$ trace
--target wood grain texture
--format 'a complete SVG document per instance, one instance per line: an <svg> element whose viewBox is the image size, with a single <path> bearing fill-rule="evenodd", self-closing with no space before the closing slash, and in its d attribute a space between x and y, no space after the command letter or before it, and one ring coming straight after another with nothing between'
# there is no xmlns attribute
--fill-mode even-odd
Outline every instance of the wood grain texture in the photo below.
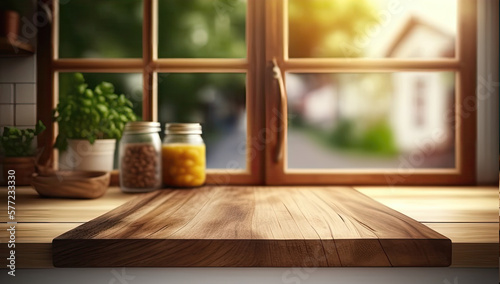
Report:
<svg viewBox="0 0 500 284"><path fill-rule="evenodd" d="M484 205L499 199L498 193L500 188L496 187L361 187L357 189L381 203L408 215L409 212L416 215L412 217L419 221L432 218L431 223L424 224L452 240L452 267L498 267L498 216L493 223L480 220L491 220L491 211L497 217L499 213L498 208L498 202L494 203L496 210ZM20 246L16 253L19 259L15 267L22 268L43 268L52 267L52 239L82 223L59 223L63 222L84 222L103 214L137 197L137 195L123 194L117 187L111 187L103 198L88 201L39 198L33 189L26 187L18 187L16 198L18 208L17 214L22 214L23 222L32 222L19 224L16 240ZM7 239L6 228L0 226L0 243ZM0 246L0 255L7 255L7 246ZM0 192L0 199L6 199L6 191L4 187ZM461 205L468 214L455 214L460 212L461 208L455 204ZM0 213L4 213L5 204L0 203ZM314 259L305 259L306 263L314 264ZM0 258L0 265L5 267L6 262ZM0 221L7 221L3 215ZM7 226L4 222L1 226Z"/></svg>
<svg viewBox="0 0 500 284"><path fill-rule="evenodd" d="M448 237L452 240L452 267L498 267L499 245L498 223L425 223L425 225L442 234Z"/></svg>
<svg viewBox="0 0 500 284"><path fill-rule="evenodd" d="M412 219L377 202L351 188L315 187L205 187L193 190L163 190L138 197L123 205L54 239L53 244L53 260L56 267L140 266L271 266L276 267L299 266L448 266L451 262L451 243L449 239Z"/></svg>
<svg viewBox="0 0 500 284"><path fill-rule="evenodd" d="M452 267L498 267L498 223L426 223L425 225L446 236L452 240ZM53 267L52 262L52 240L56 237L82 224L83 223L18 223L16 235L17 248L16 253L18 260L16 267L21 268L46 268ZM7 239L6 223L0 224L0 239L2 242ZM327 261L334 264L337 258L334 253L336 251L330 251L326 254L331 256ZM306 258L303 263L310 266L317 265L314 258ZM7 255L8 251L7 246L0 246L0 255ZM6 259L0 259L0 266L6 267ZM329 248L325 244L323 248Z"/></svg>
<svg viewBox="0 0 500 284"><path fill-rule="evenodd" d="M123 204L128 201L141 195L124 194L117 188L109 188L103 197L94 200L51 198L41 198L33 188L25 187L18 187L16 190L16 221L29 223L38 222L86 222L103 214ZM8 220L7 215L7 202L0 202L0 220ZM0 192L0 200L7 200L7 191L4 186Z"/></svg>
<svg viewBox="0 0 500 284"><path fill-rule="evenodd" d="M55 75L51 65L55 46L52 43L51 36L52 38L53 25L40 25L37 29L36 66L37 70L36 75L36 97L37 119L42 121L46 127L46 130L39 134L37 138L37 145L40 155L38 159L38 164L52 166L53 152L52 144L55 139L54 124L52 118L52 110L57 100L55 96L53 96L55 87L54 81ZM51 18L49 15L52 10L53 5L52 0L43 0L38 2L36 13L39 17ZM48 5L44 7L49 7L49 11L43 10L43 5ZM57 22L58 18L53 20Z"/></svg>
<svg viewBox="0 0 500 284"><path fill-rule="evenodd" d="M467 222L498 222L499 206L497 187L469 187L463 186L459 187L443 186L396 186L392 187L370 186L356 186L355 189L379 202L396 210L420 222L456 222L460 223Z"/></svg>

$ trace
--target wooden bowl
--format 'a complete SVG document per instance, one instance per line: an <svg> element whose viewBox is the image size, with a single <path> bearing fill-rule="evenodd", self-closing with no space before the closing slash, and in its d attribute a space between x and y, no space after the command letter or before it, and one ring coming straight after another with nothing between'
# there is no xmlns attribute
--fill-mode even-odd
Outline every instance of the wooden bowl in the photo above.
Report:
<svg viewBox="0 0 500 284"><path fill-rule="evenodd" d="M110 172L95 172L73 171L59 171L46 175L42 175L34 174L31 184L41 196L48 197L73 198L79 198L92 199L100 197L105 193L109 185L110 179Z"/></svg>

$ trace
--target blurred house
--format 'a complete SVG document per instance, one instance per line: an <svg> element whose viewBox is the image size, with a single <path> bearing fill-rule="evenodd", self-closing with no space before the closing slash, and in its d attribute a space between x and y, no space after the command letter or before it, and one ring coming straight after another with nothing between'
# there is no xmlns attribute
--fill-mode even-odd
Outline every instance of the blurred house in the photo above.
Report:
<svg viewBox="0 0 500 284"><path fill-rule="evenodd" d="M391 115L391 123L394 130L395 139L399 149L406 152L413 150L421 144L430 144L437 150L448 150L454 146L453 127L453 113L447 113L442 110L454 110L454 94L453 79L442 76L436 76L436 73L424 72L406 72L402 73L395 73L393 77L394 95L394 104ZM399 58L438 58L455 57L455 43L453 35L417 17L410 17L389 46L386 57ZM429 137L435 137L430 142Z"/></svg>
<svg viewBox="0 0 500 284"><path fill-rule="evenodd" d="M325 85L308 93L304 100L304 105L303 112L304 118L308 124L313 125L319 128L326 129L330 129L333 125L336 119L338 111L339 101L338 103L337 89L333 85L329 84L325 84Z"/></svg>
<svg viewBox="0 0 500 284"><path fill-rule="evenodd" d="M298 75L292 74L288 74L286 79L288 102L288 107L293 115L298 115L307 124L320 129L324 129L328 130L332 128L338 118L340 105L339 100L338 88L332 80L331 74L304 74Z"/></svg>
<svg viewBox="0 0 500 284"><path fill-rule="evenodd" d="M362 74L355 78L351 76L342 83L338 81L339 75L323 74L303 74L299 75L289 74L287 78L288 102L291 112L297 114L308 126L327 131L332 130L341 118L356 121L356 125L369 124L384 117L390 118L390 125L397 149L402 152L410 153L422 145L432 145L433 151L453 153L454 141L453 121L454 113L454 79L449 73L435 72L396 72L391 76L376 74ZM389 39L385 56L389 58L438 58L455 57L455 41L453 35L419 18L412 16L407 19L399 32Z"/></svg>
<svg viewBox="0 0 500 284"><path fill-rule="evenodd" d="M430 58L455 57L455 39L453 35L445 30L417 16L410 16L388 46L385 56L395 58Z"/></svg>

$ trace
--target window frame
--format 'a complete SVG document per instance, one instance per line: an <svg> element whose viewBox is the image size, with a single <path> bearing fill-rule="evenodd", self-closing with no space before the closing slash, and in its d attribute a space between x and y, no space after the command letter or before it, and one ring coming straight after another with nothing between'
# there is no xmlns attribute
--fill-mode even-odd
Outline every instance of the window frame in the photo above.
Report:
<svg viewBox="0 0 500 284"><path fill-rule="evenodd" d="M40 161L57 168L58 155L56 151L44 146L54 144L58 126L52 123L51 112L56 106L58 101L58 72L128 73L142 73L143 79L143 120L158 121L157 109L158 105L158 73L246 73L247 144L247 164L245 170L233 169L207 169L207 183L219 185L232 184L263 184L263 162L264 154L259 145L258 134L264 123L263 114L263 100L256 95L262 92L263 79L259 72L262 53L258 45L263 44L259 35L262 21L260 11L263 1L247 1L246 37L247 53L246 58L158 58L158 0L143 0L142 58L58 58L59 37L59 0L44 0L50 7L52 22L49 28L43 26L39 33L39 51L37 57L40 61L38 67L38 81L46 83L38 85L39 103L37 109L39 118L48 126L45 135L40 138L39 148L44 148ZM112 177L112 183L117 184L118 176L118 171L114 170ZM40 8L39 12L44 14L45 10Z"/></svg>
<svg viewBox="0 0 500 284"><path fill-rule="evenodd" d="M266 59L267 64L266 89L266 129L276 129L268 139L270 146L266 148L265 169L266 183L272 185L305 185L309 184L324 185L332 184L343 185L390 185L401 184L406 185L475 184L476 180L476 82L477 4L476 0L458 0L456 51L455 58L422 59L376 58L288 58L288 0L267 1L266 19L269 24L266 31ZM370 169L334 169L330 170L306 169L287 170L287 103L285 98L281 103L278 82L273 78L271 61L275 58L283 76L288 72L301 73L369 72L428 71L448 71L455 72L455 86L456 92L455 115L456 145L455 154L456 160L454 169ZM280 131L283 131L282 159L276 160Z"/></svg>
<svg viewBox="0 0 500 284"><path fill-rule="evenodd" d="M456 42L457 49L455 58L425 60L393 59L348 59L344 58L316 59L288 58L287 0L247 0L247 19L246 27L247 57L242 59L208 59L158 58L157 46L158 40L158 0L143 0L143 58L125 59L58 59L58 0L43 0L50 8L53 18L52 24L39 28L37 57L38 67L37 77L38 117L48 126L46 132L39 136L39 148L43 150L40 159L41 163L57 166L57 154L50 146L55 140L58 126L52 123L51 113L58 100L58 72L133 73L143 73L143 119L156 121L158 117L157 110L157 75L164 72L183 73L247 73L246 103L247 107L247 170L220 169L207 171L207 183L216 185L241 184L296 185L327 184L359 185L368 184L372 185L403 184L407 185L444 184L474 184L476 176L476 121L475 94L476 78L477 0L459 0L458 31ZM278 85L272 74L272 62L275 57L284 76L286 72L322 73L339 72L439 71L453 71L456 75L456 169L447 170L432 169L414 170L410 174L399 169L391 170L286 170L286 154L282 160L276 163L275 158L280 129L284 132L283 153L286 153L287 120L286 101L281 105ZM117 171L113 171L112 183L117 184L118 178ZM44 7L39 7L38 13L46 13Z"/></svg>

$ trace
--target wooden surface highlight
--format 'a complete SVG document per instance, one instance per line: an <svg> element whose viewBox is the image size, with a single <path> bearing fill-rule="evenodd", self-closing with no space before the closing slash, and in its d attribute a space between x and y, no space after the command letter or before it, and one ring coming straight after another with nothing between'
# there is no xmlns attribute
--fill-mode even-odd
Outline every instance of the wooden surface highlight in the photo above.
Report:
<svg viewBox="0 0 500 284"><path fill-rule="evenodd" d="M355 189L383 204L420 222L452 240L452 267L498 267L499 246L498 241L499 187L382 187L355 187ZM16 268L52 268L52 239L137 197L142 194L124 194L116 187L111 187L103 197L95 200L77 200L41 198L31 187L17 187L16 192L16 214L18 223L16 227ZM0 205L0 244L8 240L7 229L6 203ZM8 255L8 247L5 245L0 245L0 255ZM0 190L0 199L6 199L7 190ZM314 259L305 259L304 263L314 265ZM0 265L5 267L6 259L0 259Z"/></svg>
<svg viewBox="0 0 500 284"><path fill-rule="evenodd" d="M163 190L140 196L121 206L54 239L53 244L53 263L57 267L143 266L270 266L275 267L298 266L448 266L451 262L451 243L449 239L416 221L375 201L351 188L325 187L205 187L192 190Z"/></svg>

